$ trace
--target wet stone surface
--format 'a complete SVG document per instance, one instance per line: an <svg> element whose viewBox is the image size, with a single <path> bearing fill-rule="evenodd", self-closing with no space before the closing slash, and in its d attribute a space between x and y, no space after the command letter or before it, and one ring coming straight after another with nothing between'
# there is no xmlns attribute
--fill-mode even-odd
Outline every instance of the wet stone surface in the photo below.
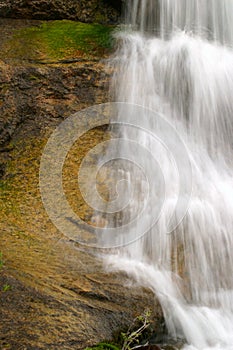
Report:
<svg viewBox="0 0 233 350"><path fill-rule="evenodd" d="M0 74L1 144L0 161L1 165L0 200L1 215L0 226L0 250L2 254L0 268L0 348L17 350L24 349L82 349L105 339L111 339L114 332L129 324L134 317L142 313L145 307L152 307L155 320L161 318L161 311L150 292L133 287L128 288L126 276L118 274L112 275L105 272L101 260L94 252L88 251L71 241L55 228L48 217L42 203L39 188L39 170L41 154L49 136L59 123L73 113L93 104L105 102L108 98L108 83L110 73L101 62L84 60L71 64L39 64L13 60L5 55L0 62ZM83 137L77 145L75 153L76 161L67 160L68 171L64 170L64 181L70 202L83 218L91 214L74 186L74 175L83 157L90 148L107 137L106 126L92 131ZM15 22L5 25L1 22L4 34L11 36ZM0 45L4 45L7 40L5 36Z"/></svg>

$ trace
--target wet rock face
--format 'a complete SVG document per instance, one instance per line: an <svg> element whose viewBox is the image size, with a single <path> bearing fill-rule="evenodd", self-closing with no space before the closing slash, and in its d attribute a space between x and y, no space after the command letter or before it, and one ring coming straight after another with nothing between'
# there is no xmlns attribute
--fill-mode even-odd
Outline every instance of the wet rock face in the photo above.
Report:
<svg viewBox="0 0 233 350"><path fill-rule="evenodd" d="M11 139L21 139L29 137L37 137L49 127L54 127L67 117L81 109L94 104L103 102L107 100L108 88L108 75L105 71L104 65L96 62L84 62L82 63L65 65L31 66L12 67L11 65L4 64L0 64L0 179L4 174L5 165L9 158L10 146Z"/></svg>
<svg viewBox="0 0 233 350"><path fill-rule="evenodd" d="M102 262L94 253L90 254L81 247L62 235L51 222L43 206L39 189L39 171L41 155L50 134L64 119L88 106L109 101L108 87L111 71L102 60L98 60L95 51L89 59L81 53L64 60L46 57L42 60L37 52L38 60L34 61L27 55L28 47L22 43L25 49L20 56L12 55L13 49L17 47L17 41L12 35L18 27L33 25L25 20L0 20L0 172L0 208L1 212L0 229L1 234L0 247L3 257L4 264L0 272L0 319L4 321L0 331L0 349L50 349L79 350L103 340L112 338L115 332L129 326L133 319L142 313L145 308L152 307L154 322L160 322L162 312L152 294L141 289L125 286L129 282L123 274L111 275L104 270ZM92 134L87 134L77 146L78 153L76 158L68 159L67 171L64 170L64 184L74 184L69 193L70 201L79 209L81 214L85 214L82 198L76 197L76 165L80 164L84 155L97 143L105 140L106 135L105 130L94 130ZM34 23L35 29L41 23ZM24 40L20 35L19 40ZM25 2L21 1L22 7Z"/></svg>
<svg viewBox="0 0 233 350"><path fill-rule="evenodd" d="M79 1L71 0L0 0L0 17L2 17L32 19L53 20L51 19L66 19L77 20L87 22L110 23L108 24L116 23L119 19L120 10L121 4L121 0L114 0L110 1L106 0L83 0Z"/></svg>
<svg viewBox="0 0 233 350"><path fill-rule="evenodd" d="M107 78L104 72L104 68L102 64L88 62L82 64L49 66L13 67L6 64L0 65L0 98L1 102L0 109L0 145L3 146L8 142L20 126L30 122L31 126L30 134L38 132L49 124L54 124L54 120L58 118L62 119L70 115L80 109L104 100L107 93Z"/></svg>

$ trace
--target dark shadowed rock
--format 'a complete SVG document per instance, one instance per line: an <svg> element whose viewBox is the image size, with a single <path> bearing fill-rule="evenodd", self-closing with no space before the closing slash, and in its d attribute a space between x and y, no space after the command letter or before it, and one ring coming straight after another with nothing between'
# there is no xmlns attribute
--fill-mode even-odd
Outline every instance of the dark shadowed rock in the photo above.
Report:
<svg viewBox="0 0 233 350"><path fill-rule="evenodd" d="M120 1L96 0L83 0L79 1L73 0L0 0L0 17L16 18L49 20L54 19L69 19L87 22L110 23L115 23L118 21L120 12Z"/></svg>

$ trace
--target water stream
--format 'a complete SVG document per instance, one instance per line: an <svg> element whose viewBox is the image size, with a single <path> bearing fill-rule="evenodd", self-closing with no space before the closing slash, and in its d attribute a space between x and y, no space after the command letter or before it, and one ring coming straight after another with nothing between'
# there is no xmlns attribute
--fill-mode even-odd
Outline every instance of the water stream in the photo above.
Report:
<svg viewBox="0 0 233 350"><path fill-rule="evenodd" d="M140 108L132 110L134 116L146 129L134 130L122 126L121 132L127 140L136 139L138 144L145 147L151 156L156 157L157 163L139 152L135 152L131 143L128 147L124 142L115 149L115 158L126 158L133 154L140 167L132 170L133 165L122 165L118 172L126 174L128 182L136 186L127 210L112 223L113 227L123 223L127 229L128 219L137 217L137 211L145 206L145 200L151 201L142 217L125 236L120 234L119 247L113 255L107 257L107 263L111 270L123 270L139 284L151 289L159 299L162 306L169 334L174 338L184 338L186 342L185 349L233 349L233 181L232 172L233 166L232 151L233 129L233 0L128 0L126 12L126 24L118 34L119 46L112 60L113 64L118 65L112 81L112 89L115 100L145 107L143 113ZM186 145L192 172L188 169L173 132L165 131L156 118L147 118L150 109L172 127ZM185 202L190 184L192 188L186 214L180 217L178 199ZM163 196L163 208L155 225L153 220L155 213L154 209ZM177 221L172 233L168 234L169 219L172 211L176 211L174 217ZM146 189L147 171L153 182L149 191L149 196L145 196ZM146 234L141 235L142 227L147 222L152 223ZM169 155L170 148L175 148L175 162ZM157 141L149 134L148 130L156 130ZM128 197L129 193L126 189L120 193ZM118 114L121 120L122 108L120 104ZM179 191L181 173L183 190ZM133 120L127 115L124 120ZM128 233L132 242L129 245ZM139 174L143 168L143 175Z"/></svg>

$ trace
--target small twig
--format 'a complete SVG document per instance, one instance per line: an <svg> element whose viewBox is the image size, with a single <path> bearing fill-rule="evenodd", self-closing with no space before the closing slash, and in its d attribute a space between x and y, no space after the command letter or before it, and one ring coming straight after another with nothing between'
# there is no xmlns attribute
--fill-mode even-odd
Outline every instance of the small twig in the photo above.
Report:
<svg viewBox="0 0 233 350"><path fill-rule="evenodd" d="M134 320L132 324L129 328L126 334L122 333L123 339L124 337L124 342L122 348L122 350L130 350L135 349L130 347L130 345L134 342L138 342L138 339L145 329L149 327L150 324L149 319L151 313L148 311L147 310L144 314L144 315L138 317ZM136 321L138 321L138 320L143 322L142 326L140 327L135 331L131 332L131 330L133 327Z"/></svg>

